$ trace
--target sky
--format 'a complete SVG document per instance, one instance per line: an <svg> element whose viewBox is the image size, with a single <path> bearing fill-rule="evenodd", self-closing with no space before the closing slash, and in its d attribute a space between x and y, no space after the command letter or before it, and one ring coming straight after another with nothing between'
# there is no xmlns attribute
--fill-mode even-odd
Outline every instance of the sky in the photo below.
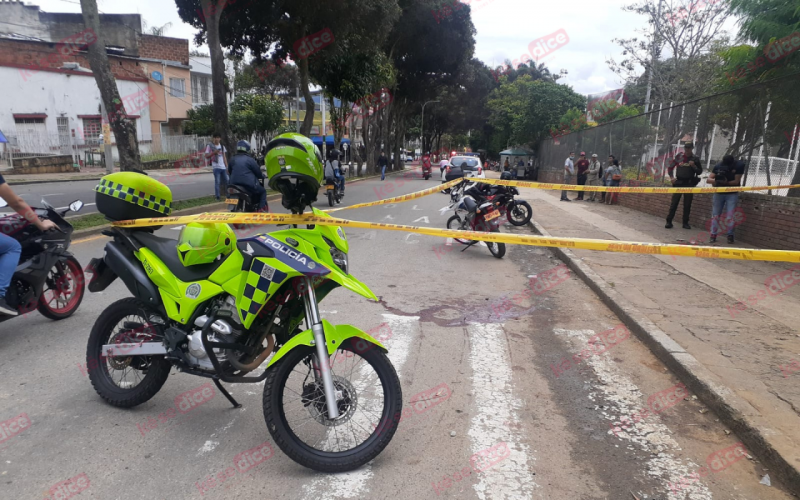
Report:
<svg viewBox="0 0 800 500"><path fill-rule="evenodd" d="M529 45L560 31L567 42L540 59L554 74L564 69L568 74L558 82L569 85L576 91L583 94L592 94L622 87L623 81L610 70L606 61L610 57L621 60L621 49L611 39L637 36L636 30L646 26L646 17L622 11L622 7L634 0L562 0L558 2L549 2L526 0L471 0L472 18L477 31L475 55L491 67L501 65L507 59L514 61L529 53ZM189 39L191 48L195 48L193 41L196 30L181 21L173 2L161 0L98 0L99 10L104 13L139 13L150 27L171 23L165 34L172 37ZM46 12L80 12L79 0L35 0L24 3L40 6Z"/></svg>

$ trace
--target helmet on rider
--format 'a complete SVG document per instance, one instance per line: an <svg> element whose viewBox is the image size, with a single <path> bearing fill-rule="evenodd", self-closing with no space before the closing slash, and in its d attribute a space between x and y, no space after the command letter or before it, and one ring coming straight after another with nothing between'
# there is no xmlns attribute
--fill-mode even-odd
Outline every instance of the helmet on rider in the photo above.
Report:
<svg viewBox="0 0 800 500"><path fill-rule="evenodd" d="M251 150L251 147L248 141L243 140L239 140L237 144L237 152L243 152L249 154Z"/></svg>
<svg viewBox="0 0 800 500"><path fill-rule="evenodd" d="M317 195L323 175L323 163L320 151L308 137L297 133L285 133L278 136L268 143L265 161L269 180L269 187L282 193L282 205L293 212L300 213L308 206L317 199Z"/></svg>
<svg viewBox="0 0 800 500"><path fill-rule="evenodd" d="M236 235L228 224L220 223L212 224L188 223L181 231L178 241L177 250L179 258L184 266L212 263L220 257L229 255L234 249L236 242Z"/></svg>

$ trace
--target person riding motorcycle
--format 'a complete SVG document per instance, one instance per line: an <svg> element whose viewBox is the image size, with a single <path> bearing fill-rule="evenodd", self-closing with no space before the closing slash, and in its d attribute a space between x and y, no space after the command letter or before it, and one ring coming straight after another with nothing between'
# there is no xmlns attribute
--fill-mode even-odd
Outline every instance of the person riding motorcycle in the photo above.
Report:
<svg viewBox="0 0 800 500"><path fill-rule="evenodd" d="M426 152L424 156L422 158L422 164L423 168L428 168L426 169L430 170L431 166L430 152Z"/></svg>
<svg viewBox="0 0 800 500"><path fill-rule="evenodd" d="M329 160L326 162L325 169L325 176L327 180L328 176L328 167L330 164L332 173L331 177L335 178L338 182L340 191L343 196L345 189L345 179L341 171L341 164L339 160L340 154L338 150L335 149L331 151Z"/></svg>
<svg viewBox="0 0 800 500"><path fill-rule="evenodd" d="M268 211L265 188L258 181L258 179L266 179L257 162L250 156L251 146L247 141L242 140L237 143L237 152L231 159L229 163L230 175L230 183L242 186L254 197L259 200L258 207L258 211Z"/></svg>

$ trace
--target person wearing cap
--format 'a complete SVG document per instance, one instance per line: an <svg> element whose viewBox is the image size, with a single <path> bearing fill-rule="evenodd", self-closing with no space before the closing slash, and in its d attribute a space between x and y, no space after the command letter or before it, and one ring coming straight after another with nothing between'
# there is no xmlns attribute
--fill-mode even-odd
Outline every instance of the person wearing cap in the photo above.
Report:
<svg viewBox="0 0 800 500"><path fill-rule="evenodd" d="M592 154L591 160L587 172L587 180L586 184L592 186L601 186L602 168L601 164L598 160L598 154ZM588 201L593 202L595 201L597 193L596 191L592 191L589 195Z"/></svg>
<svg viewBox="0 0 800 500"><path fill-rule="evenodd" d="M699 158L693 154L694 144L690 141L685 143L683 152L676 155L668 169L668 174L674 187L694 187L699 184L702 171L701 163ZM689 222L691 208L693 197L693 193L673 193L669 212L666 221L665 228L671 229L673 226L672 222L676 213L681 196L684 196L683 211L683 223L682 227L685 229L691 229Z"/></svg>
<svg viewBox="0 0 800 500"><path fill-rule="evenodd" d="M566 159L564 167L564 184L571 184L572 180L572 176L574 173L574 166L573 162L574 156L574 152L570 152L569 157ZM573 201L568 198L566 190L562 190L561 197L561 201Z"/></svg>
<svg viewBox="0 0 800 500"><path fill-rule="evenodd" d="M720 217L725 211L724 226L727 230L727 243L734 243L734 236L735 224L734 216L739 194L735 192L730 193L714 193L712 204L712 217L710 243L715 243L720 223ZM741 185L741 179L744 173L745 165L743 161L738 161L731 155L725 155L720 163L714 167L706 182L716 187L733 187Z"/></svg>
<svg viewBox="0 0 800 500"><path fill-rule="evenodd" d="M590 163L586 158L586 152L580 152L580 158L575 165L577 169L577 184L582 186L586 185L587 177L587 171L589 167ZM578 195L576 200L584 200L584 191L578 191Z"/></svg>

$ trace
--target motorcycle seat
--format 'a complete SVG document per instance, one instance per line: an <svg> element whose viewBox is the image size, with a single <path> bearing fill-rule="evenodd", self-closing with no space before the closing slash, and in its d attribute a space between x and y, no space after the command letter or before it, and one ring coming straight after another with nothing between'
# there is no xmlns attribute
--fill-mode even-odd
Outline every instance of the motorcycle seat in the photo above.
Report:
<svg viewBox="0 0 800 500"><path fill-rule="evenodd" d="M464 204L466 209L470 212L475 212L478 206L476 202L471 198L465 196L464 200Z"/></svg>
<svg viewBox="0 0 800 500"><path fill-rule="evenodd" d="M233 184L234 185L228 185L229 193L231 189L238 191L238 195L244 199L248 202L252 201L251 200L251 195L249 190L245 186Z"/></svg>
<svg viewBox="0 0 800 500"><path fill-rule="evenodd" d="M149 232L132 232L131 237L150 250L160 259L177 278L184 282L192 282L206 279L224 262L225 258L220 259L212 263L206 264L201 264L187 267L183 265L179 258L177 248L178 241L173 239L159 237Z"/></svg>

